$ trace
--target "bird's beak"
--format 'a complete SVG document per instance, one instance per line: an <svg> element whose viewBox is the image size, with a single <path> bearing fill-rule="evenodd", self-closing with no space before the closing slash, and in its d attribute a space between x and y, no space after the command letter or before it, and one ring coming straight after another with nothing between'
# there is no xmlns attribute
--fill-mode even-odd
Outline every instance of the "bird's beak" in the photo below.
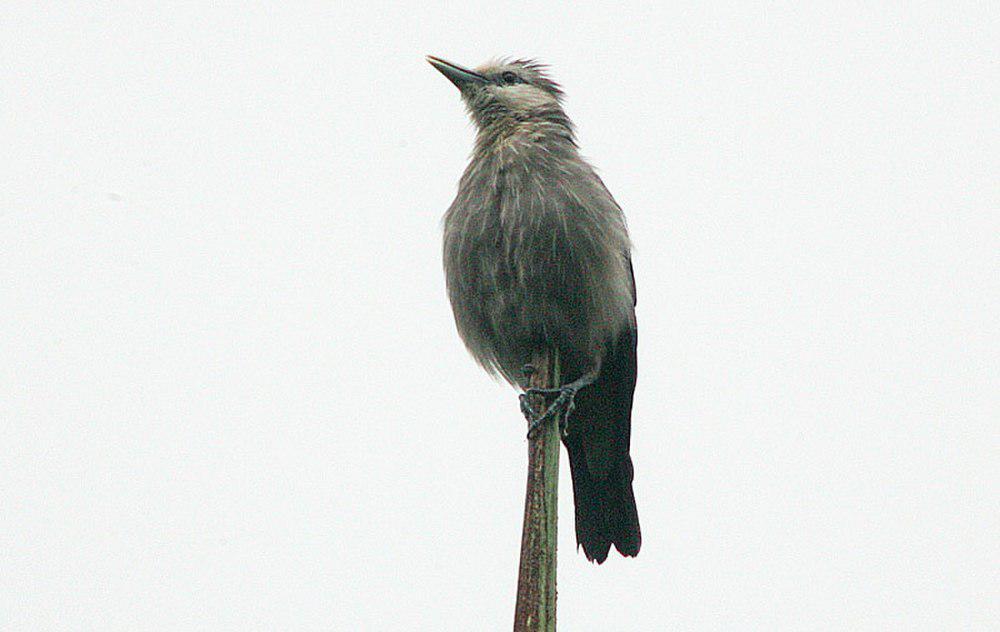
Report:
<svg viewBox="0 0 1000 632"><path fill-rule="evenodd" d="M484 83L488 80L484 76L474 71L452 63L434 56L427 55L425 59L461 90L471 84Z"/></svg>

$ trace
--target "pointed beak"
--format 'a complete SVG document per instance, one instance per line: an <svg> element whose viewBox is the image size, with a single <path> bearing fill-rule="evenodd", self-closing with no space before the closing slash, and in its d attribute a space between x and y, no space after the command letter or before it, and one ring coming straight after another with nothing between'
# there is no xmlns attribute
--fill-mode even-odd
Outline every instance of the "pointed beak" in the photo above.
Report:
<svg viewBox="0 0 1000 632"><path fill-rule="evenodd" d="M428 55L425 59L461 90L471 84L484 83L488 80L484 76L474 71L452 63L437 57Z"/></svg>

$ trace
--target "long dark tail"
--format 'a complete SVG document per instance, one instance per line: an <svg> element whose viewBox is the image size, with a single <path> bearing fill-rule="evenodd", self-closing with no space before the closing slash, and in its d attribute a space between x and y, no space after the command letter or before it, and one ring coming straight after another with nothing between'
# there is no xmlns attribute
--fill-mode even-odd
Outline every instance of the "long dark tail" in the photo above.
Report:
<svg viewBox="0 0 1000 632"><path fill-rule="evenodd" d="M606 560L612 543L623 556L636 556L642 543L636 505L632 489L632 461L626 456L613 471L603 478L598 478L589 472L585 456L580 449L569 449L569 455L573 481L577 540L589 560L601 563Z"/></svg>
<svg viewBox="0 0 1000 632"><path fill-rule="evenodd" d="M564 440L569 456L574 492L577 542L589 560L603 563L612 545L624 556L636 556L642 543L635 500L632 487L633 469L629 453L632 399L636 380L636 331L630 330L623 333L614 345L609 346L599 378L591 385L580 390L576 398L576 408L569 421L569 433Z"/></svg>

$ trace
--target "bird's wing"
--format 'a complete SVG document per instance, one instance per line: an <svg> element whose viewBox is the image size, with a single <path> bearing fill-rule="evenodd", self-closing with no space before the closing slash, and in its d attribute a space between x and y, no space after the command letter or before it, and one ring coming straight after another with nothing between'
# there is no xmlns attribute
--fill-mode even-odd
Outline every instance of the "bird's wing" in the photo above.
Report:
<svg viewBox="0 0 1000 632"><path fill-rule="evenodd" d="M633 267L630 255L626 252L626 257L628 264L629 271L631 284L631 292L633 300L633 306L637 306L637 292L635 279Z"/></svg>

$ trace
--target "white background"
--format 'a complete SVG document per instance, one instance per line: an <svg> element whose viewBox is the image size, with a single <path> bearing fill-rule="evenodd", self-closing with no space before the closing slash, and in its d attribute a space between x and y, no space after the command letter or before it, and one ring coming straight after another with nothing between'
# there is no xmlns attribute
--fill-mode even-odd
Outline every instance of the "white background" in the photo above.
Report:
<svg viewBox="0 0 1000 632"><path fill-rule="evenodd" d="M440 267L440 224L474 135L454 88L422 59L427 52L473 66L495 55L538 56L564 85L583 148L626 211L634 239L641 336L633 447L644 548L638 558L591 566L574 548L568 471L562 484L558 615L563 630L987 630L998 624L999 280L998 5L898 3L630 6L587 4L571 10L517 3L377 4L116 3L73 10L6 1L0 9L0 156L0 630L505 630L512 620L527 445L515 395L477 370L454 331Z"/></svg>

